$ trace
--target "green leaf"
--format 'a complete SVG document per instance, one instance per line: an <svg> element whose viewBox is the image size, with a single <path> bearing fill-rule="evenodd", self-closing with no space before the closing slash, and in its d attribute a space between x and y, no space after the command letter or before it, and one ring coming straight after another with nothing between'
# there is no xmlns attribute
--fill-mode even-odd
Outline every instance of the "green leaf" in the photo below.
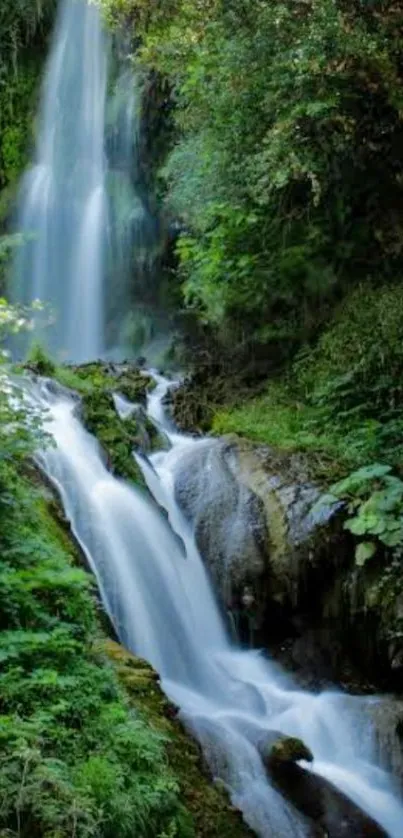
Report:
<svg viewBox="0 0 403 838"><path fill-rule="evenodd" d="M344 529L350 531L352 534L360 536L366 534L368 531L368 525L365 519L359 516L345 522Z"/></svg>
<svg viewBox="0 0 403 838"><path fill-rule="evenodd" d="M361 542L357 547L355 553L355 559L357 567L363 567L367 561L375 555L376 551L376 544L373 542Z"/></svg>

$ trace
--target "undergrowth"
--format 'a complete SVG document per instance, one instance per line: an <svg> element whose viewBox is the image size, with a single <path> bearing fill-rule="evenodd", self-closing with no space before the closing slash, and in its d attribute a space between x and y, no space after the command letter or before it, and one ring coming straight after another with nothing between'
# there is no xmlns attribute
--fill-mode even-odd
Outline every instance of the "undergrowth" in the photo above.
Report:
<svg viewBox="0 0 403 838"><path fill-rule="evenodd" d="M324 455L328 477L337 477L370 462L381 461L401 471L403 463L403 387L401 377L403 362L403 292L400 286L388 286L383 288L359 288L341 305L329 327L314 346L303 350L281 378L270 380L264 393L256 398L216 411L212 427L216 433L234 432L285 450L301 450Z"/></svg>
<svg viewBox="0 0 403 838"><path fill-rule="evenodd" d="M9 838L111 838L193 836L192 820L180 804L178 785L167 764L165 737L156 732L130 708L112 669L95 648L94 641L99 635L92 578L73 563L69 539L50 513L51 498L3 462L0 471L0 696L0 834Z"/></svg>

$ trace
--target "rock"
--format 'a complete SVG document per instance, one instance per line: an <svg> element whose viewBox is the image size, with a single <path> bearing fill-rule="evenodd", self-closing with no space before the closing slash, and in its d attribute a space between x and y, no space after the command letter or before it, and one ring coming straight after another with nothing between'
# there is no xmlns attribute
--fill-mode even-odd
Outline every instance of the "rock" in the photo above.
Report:
<svg viewBox="0 0 403 838"><path fill-rule="evenodd" d="M236 457L233 447L225 442L207 439L185 451L177 465L175 477L175 497L186 517L193 526L198 547L208 567L226 610L232 612L235 624L239 626L239 621L250 610L251 621L258 619L266 598L267 564L265 549L267 534L263 503L251 490L238 479Z"/></svg>
<svg viewBox="0 0 403 838"><path fill-rule="evenodd" d="M276 788L306 817L310 819L323 830L323 835L329 838L387 838L387 833L371 818L367 815L351 800L326 779L307 770L289 760L277 759L275 755L266 765L271 780Z"/></svg>
<svg viewBox="0 0 403 838"><path fill-rule="evenodd" d="M175 479L175 497L193 527L198 547L209 570L234 634L250 645L266 646L279 661L294 672L305 686L317 688L337 681L355 690L374 689L374 684L398 691L403 685L403 579L399 562L386 570L385 563L373 561L359 569L355 566L353 538L343 528L343 517L339 503L319 507L316 503L323 490L311 479L309 462L306 455L282 452L231 435L220 439L206 439L188 449L177 464Z"/></svg>
<svg viewBox="0 0 403 838"><path fill-rule="evenodd" d="M377 752L377 758L380 764L393 774L399 782L400 788L403 792L403 701L392 697L387 697L374 700L369 700L367 704L367 714L373 722L375 745Z"/></svg>
<svg viewBox="0 0 403 838"><path fill-rule="evenodd" d="M209 569L226 611L230 613L233 625L244 640L265 640L295 630L291 623L295 611L306 610L312 587L326 574L328 580L333 569L323 563L324 553L332 553L333 516L334 508L325 508L315 516L311 513L312 504L319 498L320 490L310 482L296 458L290 463L271 456L268 447L256 446L232 436L217 440L208 439L184 452L177 466L175 478L175 496L185 515L193 526L198 547ZM340 551L331 558L335 566L343 560Z"/></svg>
<svg viewBox="0 0 403 838"><path fill-rule="evenodd" d="M270 780L277 789L289 801L306 817L313 821L322 831L318 833L329 838L386 838L386 834L379 825L368 816L354 803L327 780L297 765L298 761L313 762L314 756L304 742L297 738L289 737L275 731L269 731L263 742L258 747Z"/></svg>
<svg viewBox="0 0 403 838"><path fill-rule="evenodd" d="M271 731L263 746L258 747L264 763L267 768L275 764L294 763L300 761L313 762L314 757L311 751L300 739L293 737L289 737L275 731Z"/></svg>

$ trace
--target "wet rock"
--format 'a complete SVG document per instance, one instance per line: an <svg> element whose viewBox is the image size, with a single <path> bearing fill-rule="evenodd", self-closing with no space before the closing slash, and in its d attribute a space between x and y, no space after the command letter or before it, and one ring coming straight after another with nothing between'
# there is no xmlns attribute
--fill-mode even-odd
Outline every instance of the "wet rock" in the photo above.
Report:
<svg viewBox="0 0 403 838"><path fill-rule="evenodd" d="M369 701L367 707L367 713L373 723L374 731L375 746L379 763L394 775L398 781L403 792L403 701L392 697L385 697L373 701Z"/></svg>
<svg viewBox="0 0 403 838"><path fill-rule="evenodd" d="M178 464L175 480L176 499L193 527L199 549L210 572L234 633L248 644L265 646L308 687L326 686L337 681L347 688L373 691L375 685L399 691L403 686L403 579L399 563L386 569L387 562L370 561L364 569L355 567L353 538L343 528L343 511L339 503L319 507L316 503L323 491L312 479L307 457L301 454L279 452L231 435L220 439L207 439L188 449Z"/></svg>
<svg viewBox="0 0 403 838"><path fill-rule="evenodd" d="M326 779L307 770L289 760L277 759L275 753L266 764L269 776L274 785L303 815L311 820L323 830L323 835L329 838L387 838L387 833L371 818L367 815L351 800Z"/></svg>
<svg viewBox="0 0 403 838"><path fill-rule="evenodd" d="M293 763L301 761L312 762L314 758L312 753L302 740L294 737L289 737L278 732L270 730L264 742L260 744L259 750L265 766L270 769L272 765Z"/></svg>
<svg viewBox="0 0 403 838"><path fill-rule="evenodd" d="M186 517L193 526L198 547L210 571L225 608L232 613L236 625L252 605L251 618L260 612L264 606L266 581L268 568L266 554L267 533L263 503L251 490L238 479L236 453L232 446L223 441L205 440L185 451L177 465L175 476L175 497Z"/></svg>
<svg viewBox="0 0 403 838"><path fill-rule="evenodd" d="M312 598L311 590L324 575L329 579L331 568L323 565L323 555L332 552L332 525L335 509L329 507L314 516L311 508L320 493L293 460L292 468L272 457L267 447L258 447L231 435L220 440L206 440L186 451L178 464L175 479L176 499L193 527L199 549L211 573L217 590L234 627L244 640L261 642L266 637L295 630L291 623L295 612ZM339 551L331 560L335 567L342 558Z"/></svg>

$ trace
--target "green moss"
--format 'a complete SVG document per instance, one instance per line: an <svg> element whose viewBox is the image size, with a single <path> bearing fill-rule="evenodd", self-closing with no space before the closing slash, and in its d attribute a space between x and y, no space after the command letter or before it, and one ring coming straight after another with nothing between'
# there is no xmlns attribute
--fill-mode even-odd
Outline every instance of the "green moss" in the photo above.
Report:
<svg viewBox="0 0 403 838"><path fill-rule="evenodd" d="M313 754L300 739L293 737L281 737L278 741L274 743L270 750L269 760L282 763L291 763L303 760L309 762L313 762Z"/></svg>
<svg viewBox="0 0 403 838"><path fill-rule="evenodd" d="M134 366L114 366L100 362L76 366L58 366L55 372L55 378L63 385L84 394L102 389L103 391L118 392L134 403L145 403L147 394L154 384L153 380Z"/></svg>
<svg viewBox="0 0 403 838"><path fill-rule="evenodd" d="M116 411L113 399L113 393L120 393L135 404L145 404L148 390L152 383L152 379L140 372L138 368L129 365L115 366L100 362L71 367L65 366L55 368L54 376L62 385L78 392L82 397L82 419L89 432L96 436L107 456L109 464L116 475L134 482L145 488L144 478L133 456L133 450L142 443L142 430L135 416L122 420ZM146 429L152 442L156 433L154 426L150 427L146 419Z"/></svg>
<svg viewBox="0 0 403 838"><path fill-rule="evenodd" d="M82 418L87 429L96 437L107 454L110 466L115 473L121 477L132 481L141 486L145 485L143 476L133 456L133 451L136 446L139 429L138 424L134 418L123 420L119 417L114 405L112 394L100 388L85 394L82 399Z"/></svg>
<svg viewBox="0 0 403 838"><path fill-rule="evenodd" d="M179 781L181 798L193 816L197 838L252 838L252 833L242 820L241 815L230 805L226 792L218 785L213 785L203 763L200 750L196 742L191 739L178 719L176 709L162 693L156 674L147 663L134 657L118 644L108 641L97 646L99 651L111 661L132 702L147 722L168 739L167 746L168 759Z"/></svg>

